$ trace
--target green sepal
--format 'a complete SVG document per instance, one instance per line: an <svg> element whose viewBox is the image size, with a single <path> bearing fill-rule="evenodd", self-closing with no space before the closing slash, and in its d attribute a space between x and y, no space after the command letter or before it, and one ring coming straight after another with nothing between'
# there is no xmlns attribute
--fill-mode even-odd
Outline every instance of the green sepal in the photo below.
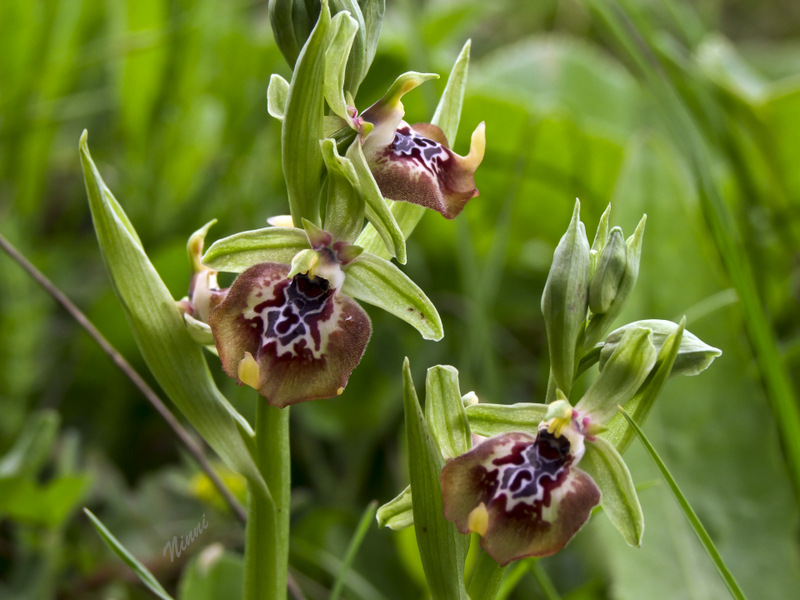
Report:
<svg viewBox="0 0 800 600"><path fill-rule="evenodd" d="M629 546L640 547L644 531L644 516L631 475L626 464L611 443L600 436L592 441L587 441L585 453L580 462L580 468L590 475L602 493L601 506L609 520L620 532Z"/></svg>
<svg viewBox="0 0 800 600"><path fill-rule="evenodd" d="M668 337L658 353L658 357L649 377L645 383L624 407L627 413L639 424L643 423L649 412L655 400L669 377L677 357L685 327L685 317L679 325L675 332ZM618 412L608 423L603 435L622 454L634 437L634 432L622 414Z"/></svg>
<svg viewBox="0 0 800 600"><path fill-rule="evenodd" d="M470 427L466 415L459 387L458 370L451 366L438 365L428 369L426 380L426 393L425 414L429 430L437 444L444 459L448 460L467 452L472 448L472 437Z"/></svg>
<svg viewBox="0 0 800 600"><path fill-rule="evenodd" d="M681 375L691 376L699 374L708 368L715 358L722 354L721 350L706 344L689 331L684 331L681 340L677 355L670 376ZM653 343L656 349L660 351L668 337L677 331L679 324L670 321L653 319L637 321L629 324L612 331L607 337L599 353L599 367L601 371L604 367L606 362L618 345L624 334L630 328L639 327L650 328L653 332Z"/></svg>
<svg viewBox="0 0 800 600"><path fill-rule="evenodd" d="M600 254L605 246L607 241L609 229L609 224L611 209L611 204L609 204L604 211L599 220L597 230L591 246L592 261L591 270L592 275L595 271Z"/></svg>
<svg viewBox="0 0 800 600"><path fill-rule="evenodd" d="M183 313L184 322L191 338L197 343L206 346L213 346L214 342L213 335L210 327L208 324L193 317L187 313Z"/></svg>
<svg viewBox="0 0 800 600"><path fill-rule="evenodd" d="M478 403L466 406L465 411L473 433L481 436L490 437L512 432L523 432L535 435L541 422L547 413L549 408L548 404L520 403L509 405Z"/></svg>
<svg viewBox="0 0 800 600"><path fill-rule="evenodd" d="M411 486L407 486L399 495L379 508L376 514L376 519L380 527L387 527L395 531L404 529L414 524Z"/></svg>
<svg viewBox="0 0 800 600"><path fill-rule="evenodd" d="M633 235L627 239L626 244L627 261L625 271L620 281L614 298L607 310L602 314L593 315L587 324L583 346L586 350L599 342L613 322L622 311L632 291L638 277L644 232L646 220L645 214L640 221Z"/></svg>
<svg viewBox="0 0 800 600"><path fill-rule="evenodd" d="M290 85L284 78L277 74L272 74L268 85L267 96L267 110L270 115L280 121L284 120L289 93Z"/></svg>
<svg viewBox="0 0 800 600"><path fill-rule="evenodd" d="M253 432L249 424L217 389L201 350L188 333L183 317L171 295L150 262L121 207L106 186L90 156L85 130L80 141L81 158L92 217L100 248L115 291L123 307L127 320L146 363L162 389L214 451L232 468L247 478L258 492L268 498L269 492L250 454L254 446Z"/></svg>
<svg viewBox="0 0 800 600"><path fill-rule="evenodd" d="M419 404L410 369L409 362L406 357L403 368L403 394L407 442L409 455L408 462L411 487L414 491L413 514L416 537L424 572L432 597L439 599L468 600L464 584L464 561L468 538L459 533L453 523L445 519L443 513L443 502L440 475L444 461L428 429L426 421Z"/></svg>
<svg viewBox="0 0 800 600"><path fill-rule="evenodd" d="M0 479L21 478L29 478L36 477L40 469L48 459L57 435L60 422L60 415L54 410L45 409L30 414L26 420L12 447L0 458Z"/></svg>
<svg viewBox="0 0 800 600"><path fill-rule="evenodd" d="M541 307L544 318L551 364L550 371L557 387L569 395L575 374L576 362L576 348L582 335L588 304L588 290L590 262L590 250L583 223L580 220L580 202L576 201L572 217L567 232L563 235L556 248L551 268L542 294Z"/></svg>
<svg viewBox="0 0 800 600"><path fill-rule="evenodd" d="M338 154L335 141L329 137L320 142L323 158L328 172L327 189L327 200L325 212L324 229L333 236L333 240L353 243L363 228L365 213L365 200L358 190L359 178L352 163L348 158L342 157Z"/></svg>
<svg viewBox="0 0 800 600"><path fill-rule="evenodd" d="M121 560L131 568L145 587L162 600L173 600L151 572L122 545L119 541L89 509L83 508L84 512L91 521L100 536L104 541L117 555Z"/></svg>
<svg viewBox="0 0 800 600"><path fill-rule="evenodd" d="M406 264L406 248L404 235L393 215L376 182L366 161L360 140L356 138L347 150L346 155L354 167L358 178L358 190L362 195L365 202L366 216L380 237L390 257L396 257L401 264ZM359 240L364 236L359 236L355 243L363 247Z"/></svg>
<svg viewBox="0 0 800 600"><path fill-rule="evenodd" d="M467 40L453 66L444 91L438 104L431 123L440 127L453 148L458 129L466 86L469 66L471 42ZM422 206L406 202L394 202L388 201L392 215L402 232L404 239L408 239L424 215L426 209ZM367 251L384 258L389 258L380 236L370 223L355 242Z"/></svg>
<svg viewBox="0 0 800 600"><path fill-rule="evenodd" d="M364 252L354 261L342 267L346 275L342 290L347 295L383 309L415 327L425 339L439 341L444 335L442 322L436 308L420 288L391 262L368 253Z"/></svg>
<svg viewBox="0 0 800 600"><path fill-rule="evenodd" d="M242 232L216 241L210 246L201 259L203 264L215 270L226 272L241 273L253 265L265 262L273 262L289 264L294 256L300 251L309 247L307 236L303 229L286 227L267 227L261 229Z"/></svg>
<svg viewBox="0 0 800 600"><path fill-rule="evenodd" d="M318 142L323 136L325 50L327 46L331 18L327 0L323 0L317 23L307 40L296 62L286 104L281 137L282 165L293 223L300 223L303 217L320 225L319 202L319 191L323 168L323 161Z"/></svg>
<svg viewBox="0 0 800 600"><path fill-rule="evenodd" d="M359 22L346 12L337 12L331 22L332 34L330 43L325 53L325 64L324 87L326 101L333 112L353 127L352 116L348 111L347 101L345 97L345 81L347 66L354 40L359 31Z"/></svg>
<svg viewBox="0 0 800 600"><path fill-rule="evenodd" d="M656 362L658 353L653 343L652 329L638 327L628 329L625 333L596 380L589 388L575 407L578 411L590 415L594 424L603 425L609 421L617 411L619 406L624 406L636 393L648 377Z"/></svg>

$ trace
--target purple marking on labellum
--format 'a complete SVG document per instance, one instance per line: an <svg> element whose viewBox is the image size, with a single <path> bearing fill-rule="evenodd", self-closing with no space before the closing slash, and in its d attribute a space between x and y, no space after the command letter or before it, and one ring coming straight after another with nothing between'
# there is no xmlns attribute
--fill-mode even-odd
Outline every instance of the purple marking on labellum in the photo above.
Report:
<svg viewBox="0 0 800 600"><path fill-rule="evenodd" d="M420 135L413 131L410 126L403 126L396 130L393 141L388 150L398 159L411 161L427 171L438 180L443 169L442 164L451 159L446 150L442 145L435 141Z"/></svg>

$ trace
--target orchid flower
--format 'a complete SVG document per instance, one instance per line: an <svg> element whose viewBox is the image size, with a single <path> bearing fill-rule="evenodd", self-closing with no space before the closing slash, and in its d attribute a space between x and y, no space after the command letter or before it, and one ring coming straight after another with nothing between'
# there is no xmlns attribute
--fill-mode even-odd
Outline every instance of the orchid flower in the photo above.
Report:
<svg viewBox="0 0 800 600"><path fill-rule="evenodd" d="M460 156L451 150L447 138L438 126L428 123L409 124L403 120L404 110L401 97L422 83L438 76L411 72L400 76L381 99L359 115L353 106L348 105L346 114L342 115L347 123L359 133L354 143L361 144L365 158L382 193L388 199L413 203L435 210L449 219L456 217L471 198L479 195L474 180L474 174L483 159L485 148L485 127L483 122L473 131L469 153L465 156Z"/></svg>
<svg viewBox="0 0 800 600"><path fill-rule="evenodd" d="M305 230L280 226L238 234L214 243L202 258L208 270L215 268L241 273L226 292L223 299L210 313L208 323L224 371L239 382L253 387L273 406L282 407L309 400L333 397L342 393L352 372L360 361L371 334L371 320L354 298L374 304L399 316L417 328L428 339L442 338L441 322L434 307L417 286L392 264L305 221Z"/></svg>

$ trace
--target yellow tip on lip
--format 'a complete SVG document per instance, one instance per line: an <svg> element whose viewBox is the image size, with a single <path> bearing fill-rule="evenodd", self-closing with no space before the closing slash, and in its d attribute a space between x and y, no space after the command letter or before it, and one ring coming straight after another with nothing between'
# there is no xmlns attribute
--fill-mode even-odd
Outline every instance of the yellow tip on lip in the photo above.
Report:
<svg viewBox="0 0 800 600"><path fill-rule="evenodd" d="M467 519L467 525L470 530L484 537L488 529L489 519L488 512L485 503L481 502L478 506L471 511Z"/></svg>
<svg viewBox="0 0 800 600"><path fill-rule="evenodd" d="M245 352L245 357L239 362L237 373L239 380L243 383L255 389L258 389L260 374L259 367L256 361L250 352Z"/></svg>

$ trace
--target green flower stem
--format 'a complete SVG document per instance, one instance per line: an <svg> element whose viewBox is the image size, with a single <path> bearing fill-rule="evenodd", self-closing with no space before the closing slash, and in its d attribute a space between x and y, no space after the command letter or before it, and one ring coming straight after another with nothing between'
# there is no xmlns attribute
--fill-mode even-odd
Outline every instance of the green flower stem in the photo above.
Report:
<svg viewBox="0 0 800 600"><path fill-rule="evenodd" d="M620 407L620 412L628 422L639 438L647 451L657 466L705 549L712 560L730 591L732 596L738 600L745 600L745 596L738 584L719 553L709 535L678 486L676 482L655 449L632 417Z"/></svg>
<svg viewBox="0 0 800 600"><path fill-rule="evenodd" d="M501 566L481 548L469 583L468 592L470 598L477 600L493 600L497 594L505 572L505 568Z"/></svg>
<svg viewBox="0 0 800 600"><path fill-rule="evenodd" d="M284 600L287 594L289 539L290 493L291 484L290 475L289 408L278 409L267 404L263 399L259 398L256 410L256 462L271 494L271 499L251 491L248 506L245 545L245 600Z"/></svg>

